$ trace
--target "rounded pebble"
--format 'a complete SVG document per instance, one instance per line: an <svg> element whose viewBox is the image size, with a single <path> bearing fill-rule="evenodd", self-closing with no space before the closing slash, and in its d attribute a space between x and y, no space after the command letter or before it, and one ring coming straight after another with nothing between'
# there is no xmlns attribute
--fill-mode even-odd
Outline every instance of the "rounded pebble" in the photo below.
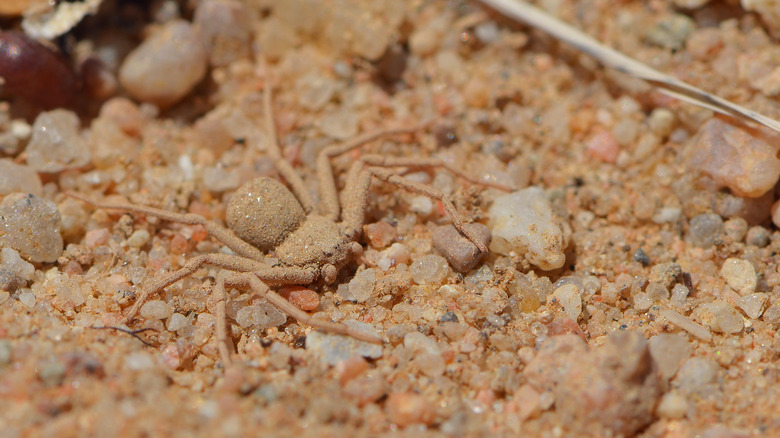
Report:
<svg viewBox="0 0 780 438"><path fill-rule="evenodd" d="M579 288L575 285L570 283L558 287L548 298L548 302L554 302L561 306L565 314L574 321L577 321L582 311L582 299Z"/></svg>
<svg viewBox="0 0 780 438"><path fill-rule="evenodd" d="M28 166L18 164L9 159L0 159L0 195L7 195L14 192L30 193L40 197L42 193L42 184L40 178L35 170Z"/></svg>
<svg viewBox="0 0 780 438"><path fill-rule="evenodd" d="M54 203L45 199L29 194L14 193L5 197L0 204L0 246L6 246L16 249L23 258L33 263L50 262L56 261L63 252L63 241L60 231L62 225L61 214Z"/></svg>
<svg viewBox="0 0 780 438"><path fill-rule="evenodd" d="M34 122L31 139L25 151L28 165L39 172L48 173L54 173L69 169L81 167L91 162L91 154L87 143L81 134L79 118L72 111L61 109L51 111L41 113Z"/></svg>
<svg viewBox="0 0 780 438"><path fill-rule="evenodd" d="M446 225L435 228L432 234L432 241L435 248L443 255L456 271L463 273L473 270L484 256L473 243L464 236L452 225ZM489 245L491 238L491 233L488 227L479 223L464 224L464 227L476 235L485 246Z"/></svg>
<svg viewBox="0 0 780 438"><path fill-rule="evenodd" d="M691 219L690 222L687 237L691 244L703 248L711 247L720 236L723 231L723 220L719 215L712 213L701 214Z"/></svg>
<svg viewBox="0 0 780 438"><path fill-rule="evenodd" d="M432 424L435 419L435 413L432 409L432 405L421 395L408 392L402 393L391 393L388 397L385 403L385 410L391 422L401 427L406 427L415 424Z"/></svg>
<svg viewBox="0 0 780 438"><path fill-rule="evenodd" d="M128 55L123 62L119 72L119 80L130 95L139 100L152 103L162 107L170 106L186 96L206 74L208 55L201 42L199 36L187 22L178 20L167 23Z"/></svg>
<svg viewBox="0 0 780 438"><path fill-rule="evenodd" d="M414 262L410 268L411 275L414 282L420 285L431 284L439 282L445 278L448 275L449 271L447 260L440 256L436 255L426 255Z"/></svg>
<svg viewBox="0 0 780 438"><path fill-rule="evenodd" d="M373 294L377 276L377 269L369 268L356 274L348 284L348 299L360 303L362 303L369 299Z"/></svg>
<svg viewBox="0 0 780 438"><path fill-rule="evenodd" d="M748 245L753 245L759 247L764 247L768 245L770 241L769 233L767 229L761 226L753 226L748 229L746 235L745 240Z"/></svg>
<svg viewBox="0 0 780 438"><path fill-rule="evenodd" d="M748 261L735 258L729 258L724 262L720 272L721 277L725 280L730 287L742 295L750 294L756 291L757 283L758 278L754 266Z"/></svg>
<svg viewBox="0 0 780 438"><path fill-rule="evenodd" d="M668 419L679 419L684 417L688 409L688 404L686 398L679 394L672 392L664 394L664 395L661 399L656 411L660 417Z"/></svg>
<svg viewBox="0 0 780 438"><path fill-rule="evenodd" d="M150 300L144 304L141 308L140 313L141 316L148 319L155 319L159 320L168 318L172 315L172 311L170 306L164 301L160 300Z"/></svg>

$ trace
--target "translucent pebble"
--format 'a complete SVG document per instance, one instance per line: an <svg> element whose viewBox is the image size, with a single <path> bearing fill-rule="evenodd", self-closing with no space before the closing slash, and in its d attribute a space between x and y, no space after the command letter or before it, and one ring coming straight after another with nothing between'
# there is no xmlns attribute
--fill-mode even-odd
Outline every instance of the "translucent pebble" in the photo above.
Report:
<svg viewBox="0 0 780 438"><path fill-rule="evenodd" d="M496 40L500 35L498 26L495 21L491 20L480 24L475 27L474 31L475 35L479 40L485 44L488 44Z"/></svg>
<svg viewBox="0 0 780 438"><path fill-rule="evenodd" d="M703 357L693 357L685 361L673 381L673 386L683 393L694 393L703 389L707 385L715 381L720 368L717 364L710 360Z"/></svg>
<svg viewBox="0 0 780 438"><path fill-rule="evenodd" d="M30 194L27 195L16 193L6 196L0 203L0 246L5 246L16 249L23 258L33 263L48 262L53 262L57 260L63 251L63 240L59 230L62 226L61 217L56 205L52 202Z"/></svg>
<svg viewBox="0 0 780 438"><path fill-rule="evenodd" d="M27 308L31 309L35 306L36 302L36 297L32 291L27 289L18 294L18 298L21 303Z"/></svg>
<svg viewBox="0 0 780 438"><path fill-rule="evenodd" d="M42 184L40 178L35 170L28 166L18 164L10 159L0 159L0 195L7 195L14 192L31 193L37 196L41 196L42 192Z"/></svg>
<svg viewBox="0 0 780 438"><path fill-rule="evenodd" d="M238 311L235 319L238 324L243 328L255 327L259 329L265 329L279 326L287 321L287 316L271 304L264 300L255 305L244 307Z"/></svg>
<svg viewBox="0 0 780 438"><path fill-rule="evenodd" d="M682 214L682 210L680 208L672 207L666 207L658 209L652 217L652 222L659 224L668 223L672 223L677 222L680 218Z"/></svg>
<svg viewBox="0 0 780 438"><path fill-rule="evenodd" d="M657 365L662 378L668 380L674 377L681 365L691 354L692 348L685 335L663 333L652 337L649 341L650 354Z"/></svg>
<svg viewBox="0 0 780 438"><path fill-rule="evenodd" d="M316 110L320 109L332 99L336 89L336 83L335 81L320 74L311 73L302 77L296 82L296 86L298 97L298 104L307 109L312 110Z"/></svg>
<svg viewBox="0 0 780 438"><path fill-rule="evenodd" d="M17 251L9 247L4 247L0 252L0 268L9 272L24 281L31 281L35 269L33 265L23 260Z"/></svg>
<svg viewBox="0 0 780 438"><path fill-rule="evenodd" d="M148 242L150 238L150 233L144 229L140 229L133 232L129 238L128 236L127 242L128 246L135 248L140 248L144 246Z"/></svg>
<svg viewBox="0 0 780 438"><path fill-rule="evenodd" d="M349 299L359 303L366 302L373 294L374 289L377 276L377 270L373 268L369 268L360 272L355 275L348 285L348 293Z"/></svg>
<svg viewBox="0 0 780 438"><path fill-rule="evenodd" d="M354 113L350 111L343 111L331 112L320 119L318 124L319 128L325 135L338 140L347 140L357 135L358 131L358 120Z"/></svg>
<svg viewBox="0 0 780 438"><path fill-rule="evenodd" d="M404 347L415 353L420 353L418 352L433 354L440 354L441 350L437 342L433 339L417 331L412 331L405 334L403 339Z"/></svg>
<svg viewBox="0 0 780 438"><path fill-rule="evenodd" d="M123 62L119 72L119 79L122 85L130 95L139 100L152 103L162 107L172 105L187 95L204 76L206 72L208 54L204 48L197 33L187 22L175 20L165 24L128 55Z"/></svg>
<svg viewBox="0 0 780 438"><path fill-rule="evenodd" d="M634 295L633 300L633 307L637 310L643 312L648 310L653 304L653 299L646 293L641 292Z"/></svg>
<svg viewBox="0 0 780 438"><path fill-rule="evenodd" d="M71 111L62 109L57 109L52 111L40 113L34 122L31 140L25 150L27 164L38 172L53 173L68 169L81 167L89 163L91 159L91 154L87 143L80 133L80 122L77 116Z"/></svg>
<svg viewBox="0 0 780 438"><path fill-rule="evenodd" d="M429 197L423 196L416 196L412 198L410 203L409 208L412 212L425 216L429 215L433 210L433 203Z"/></svg>
<svg viewBox="0 0 780 438"><path fill-rule="evenodd" d="M171 308L168 303L162 300L150 300L144 304L141 308L140 313L142 317L149 319L154 319L159 320L167 318L171 316L172 312Z"/></svg>
<svg viewBox="0 0 780 438"><path fill-rule="evenodd" d="M236 60L250 55L252 32L249 16L245 5L241 2L233 0L208 0L199 3L195 11L193 22L199 33L210 58L211 66L225 66Z"/></svg>
<svg viewBox="0 0 780 438"><path fill-rule="evenodd" d="M204 186L208 188L208 190L215 192L222 192L232 190L238 188L242 182L240 174L234 171L229 170L220 165L209 167L203 169L202 175Z"/></svg>
<svg viewBox="0 0 780 438"><path fill-rule="evenodd" d="M687 235L687 240L695 246L703 248L710 248L723 232L723 221L720 216L712 213L705 214L701 214L691 219Z"/></svg>
<svg viewBox="0 0 780 438"><path fill-rule="evenodd" d="M439 282L445 278L449 272L449 268L446 259L440 256L431 254L424 256L413 263L410 268L411 275L414 282L420 285L431 284Z"/></svg>
<svg viewBox="0 0 780 438"><path fill-rule="evenodd" d="M523 255L533 264L544 270L551 270L559 268L565 263L564 251L568 245L571 232L570 226L554 214L552 205L539 187L530 187L495 199L488 213L493 236L490 246L490 250L502 255L518 254Z"/></svg>
<svg viewBox="0 0 780 438"><path fill-rule="evenodd" d="M187 317L182 314L178 313L173 313L168 319L166 325L167 330L171 332L175 332L179 330L184 328L188 323Z"/></svg>
<svg viewBox="0 0 780 438"><path fill-rule="evenodd" d="M737 300L737 304L745 313L750 319L758 319L762 314L764 310L764 307L768 299L767 295L763 293L755 293L743 296Z"/></svg>
<svg viewBox="0 0 780 438"><path fill-rule="evenodd" d="M351 337L315 331L311 331L306 337L306 343L305 348L314 352L319 355L324 362L330 365L335 365L354 356L360 356L375 359L381 357L383 348L379 345L357 340ZM345 321L344 323L354 329L370 335L378 336L376 330L370 325L365 323L354 321Z"/></svg>
<svg viewBox="0 0 780 438"><path fill-rule="evenodd" d="M572 320L577 321L582 311L582 300L579 288L575 285L570 283L558 287L548 298L548 303L554 303L562 307L565 314Z"/></svg>
<svg viewBox="0 0 780 438"><path fill-rule="evenodd" d="M714 331L728 334L740 332L744 326L743 318L737 310L725 301L719 300L701 305L694 310L693 317L710 329Z"/></svg>
<svg viewBox="0 0 780 438"><path fill-rule="evenodd" d="M780 176L780 159L776 158L778 148L755 136L718 118L713 118L700 129L694 144L694 151L687 166L692 170L703 172L711 177L717 184L728 187L738 196L759 197L774 187Z"/></svg>
<svg viewBox="0 0 780 438"><path fill-rule="evenodd" d="M730 287L742 295L751 294L756 291L758 278L754 266L748 261L735 258L729 258L724 262L720 272L721 277L725 280Z"/></svg>

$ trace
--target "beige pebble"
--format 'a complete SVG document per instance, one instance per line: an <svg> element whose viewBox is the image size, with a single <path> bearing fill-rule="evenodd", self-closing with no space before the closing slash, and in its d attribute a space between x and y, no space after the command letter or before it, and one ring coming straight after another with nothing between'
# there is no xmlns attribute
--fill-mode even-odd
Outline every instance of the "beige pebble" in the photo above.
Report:
<svg viewBox="0 0 780 438"><path fill-rule="evenodd" d="M422 423L428 425L432 424L435 418L435 413L432 409L432 405L423 396L408 392L402 393L393 393L389 395L385 405L385 410L391 422L401 427Z"/></svg>
<svg viewBox="0 0 780 438"><path fill-rule="evenodd" d="M207 54L197 34L186 21L172 21L167 23L128 55L120 68L119 81L129 94L139 100L152 103L162 107L170 106L186 96L205 75L207 67Z"/></svg>
<svg viewBox="0 0 780 438"><path fill-rule="evenodd" d="M730 287L742 295L752 294L756 291L757 283L757 276L754 266L748 261L735 258L728 258L723 264L720 273L721 277L725 280Z"/></svg>

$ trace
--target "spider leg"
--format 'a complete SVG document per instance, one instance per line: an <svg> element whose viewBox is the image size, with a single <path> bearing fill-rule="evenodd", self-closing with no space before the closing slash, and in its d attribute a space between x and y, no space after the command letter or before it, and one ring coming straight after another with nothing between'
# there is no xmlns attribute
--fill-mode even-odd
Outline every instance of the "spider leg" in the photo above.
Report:
<svg viewBox="0 0 780 438"><path fill-rule="evenodd" d="M270 268L266 264L250 259L233 255L213 253L197 256L189 260L184 266L154 283L152 286L144 290L127 313L124 319L124 323L128 323L135 319L141 308L150 298L164 290L165 288L194 273L201 267L206 264L215 266L233 271L243 272L250 271L266 270Z"/></svg>
<svg viewBox="0 0 780 438"><path fill-rule="evenodd" d="M323 331L348 336L359 340L378 344L382 344L382 339L356 330L344 324L316 319L309 314L300 309L278 294L270 289L264 280L264 273L258 272L234 272L226 276L219 278L214 291L217 301L217 327L216 332L219 344L219 350L225 364L230 364L229 352L232 351L233 346L227 330L227 319L225 307L226 296L225 287L236 287L248 289L258 296L262 297L281 311L301 323ZM293 278L302 275L303 268L291 267L272 267L273 273L276 278L283 277Z"/></svg>
<svg viewBox="0 0 780 438"><path fill-rule="evenodd" d="M200 215L178 213L141 205L104 203L98 202L76 193L68 192L66 195L103 209L119 210L151 216L172 222L180 223L188 225L202 225L208 233L239 255L258 261L264 260L264 254L257 248L239 238L229 229L220 225L216 222L208 220Z"/></svg>
<svg viewBox="0 0 780 438"><path fill-rule="evenodd" d="M315 204L313 199L302 179L289 162L285 160L282 155L278 140L275 124L273 117L272 100L272 86L269 78L267 64L265 58L260 59L261 68L266 74L267 83L264 90L263 103L265 128L267 133L270 138L266 150L280 174L289 185L298 200L307 214L313 212Z"/></svg>
<svg viewBox="0 0 780 438"><path fill-rule="evenodd" d="M407 128L396 128L379 130L363 134L353 139L343 143L326 147L318 154L316 162L316 171L320 193L321 211L322 215L334 221L339 220L340 210L336 182L330 160L332 158L363 146L370 142L383 137L387 137L393 135L414 133L426 127L430 123L423 123Z"/></svg>
<svg viewBox="0 0 780 438"><path fill-rule="evenodd" d="M418 183L413 182L399 175L395 171L382 167L376 166L364 167L365 163L362 159L352 165L347 178L347 184L344 191L348 195L345 200L343 225L347 234L353 237L359 235L365 222L365 210L368 203L368 197L372 176L414 193L438 200L443 204L446 213L452 221L456 229L473 243L480 252L485 253L489 250L482 241L470 230L464 226L464 221L447 195L431 187ZM389 163L404 162L388 159ZM389 167L397 164L388 164Z"/></svg>

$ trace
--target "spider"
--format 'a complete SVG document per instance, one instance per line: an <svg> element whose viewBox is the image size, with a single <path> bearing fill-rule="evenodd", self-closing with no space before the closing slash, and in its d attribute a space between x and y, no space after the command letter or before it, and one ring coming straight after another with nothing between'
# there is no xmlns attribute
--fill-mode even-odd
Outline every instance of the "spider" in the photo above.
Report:
<svg viewBox="0 0 780 438"><path fill-rule="evenodd" d="M489 251L484 242L468 228L446 195L430 187L407 180L392 168L443 168L472 183L506 189L501 186L476 180L440 160L366 155L356 160L349 169L341 203L330 161L332 157L351 151L381 137L416 132L428 125L424 124L408 128L387 129L364 134L350 141L326 147L319 154L316 161L316 174L321 200L317 206L299 174L281 155L272 115L271 92L269 84L264 92L264 121L269 138L267 150L277 169L290 188L273 178L261 177L242 185L230 199L226 213L227 227L198 215L177 213L140 205L100 203L73 192L67 195L97 207L143 214L178 223L204 226L209 234L232 250L234 254L210 253L193 257L179 269L165 276L143 291L124 317L124 323L129 324L135 319L144 303L174 283L194 273L204 265L211 265L229 272L224 275L218 275L212 291L216 302L216 333L220 357L225 367L231 364L232 341L228 335L226 311L227 288L241 288L250 290L298 321L314 328L374 343L383 343L382 339L354 329L344 324L315 319L272 290L271 286L308 285L321 281L332 285L343 267L363 253L359 241L364 223L371 181L376 178L417 194L439 200L458 231L473 243L475 255ZM273 252L279 263L270 265L264 261L267 252Z"/></svg>

